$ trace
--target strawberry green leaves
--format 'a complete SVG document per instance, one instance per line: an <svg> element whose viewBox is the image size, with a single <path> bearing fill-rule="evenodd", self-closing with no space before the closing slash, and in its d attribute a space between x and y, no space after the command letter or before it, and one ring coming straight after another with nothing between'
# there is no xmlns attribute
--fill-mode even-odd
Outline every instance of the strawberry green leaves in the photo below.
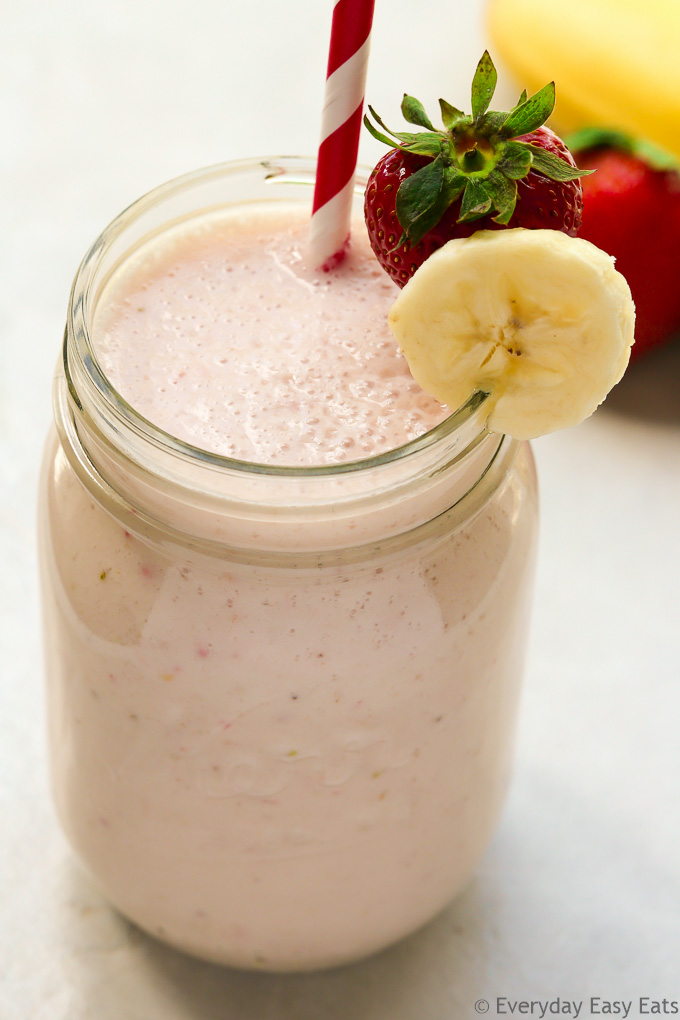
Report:
<svg viewBox="0 0 680 1020"><path fill-rule="evenodd" d="M555 103L555 85L552 81L531 97L522 102L512 110L501 127L500 132L507 138L513 138L533 131L544 124L553 111Z"/></svg>
<svg viewBox="0 0 680 1020"><path fill-rule="evenodd" d="M489 176L488 180L492 187L491 196L494 209L496 214L493 218L495 222L505 225L508 224L514 212L517 199L517 185L516 180L507 178L500 170L495 170Z"/></svg>
<svg viewBox="0 0 680 1020"><path fill-rule="evenodd" d="M439 99L440 110L443 123L448 132L453 129L459 124L464 121L469 122L469 118L466 118L462 112L451 105L443 99Z"/></svg>
<svg viewBox="0 0 680 1020"><path fill-rule="evenodd" d="M497 73L488 51L485 51L477 66L471 87L471 98L472 112L475 123L479 123L489 106L497 84Z"/></svg>
<svg viewBox="0 0 680 1020"><path fill-rule="evenodd" d="M396 199L396 213L403 232L401 243L406 240L413 246L438 223L451 204L461 197L459 224L490 216L500 225L510 223L517 201L517 183L533 172L559 183L574 181L584 174L556 154L532 143L532 135L549 117L555 105L555 86L551 82L530 97L523 91L516 106L509 112L489 110L497 82L497 73L489 53L485 51L476 67L471 90L472 115L467 115L443 99L439 101L443 130L434 127L420 101L405 94L400 108L407 123L425 129L419 133L390 131L370 106L364 123L374 138L390 146L428 161L400 184Z"/></svg>
<svg viewBox="0 0 680 1020"><path fill-rule="evenodd" d="M492 200L487 190L482 181L473 179L466 186L461 206L461 211L460 222L466 222L480 218L490 212L492 204Z"/></svg>
<svg viewBox="0 0 680 1020"><path fill-rule="evenodd" d="M558 156L530 143L517 142L517 145L522 147L530 153L532 169L546 177L556 181L570 181L591 174L592 170L585 171L573 168Z"/></svg>
<svg viewBox="0 0 680 1020"><path fill-rule="evenodd" d="M528 146L512 141L507 143L504 153L497 167L507 178L516 180L524 178L528 173L531 168L532 162L532 155Z"/></svg>
<svg viewBox="0 0 680 1020"><path fill-rule="evenodd" d="M423 106L418 100L405 94L402 101L401 108L402 115L407 122L424 127L429 131L434 132L436 130L427 116Z"/></svg>
<svg viewBox="0 0 680 1020"><path fill-rule="evenodd" d="M446 136L441 132L436 132L433 128L432 132L420 133L392 132L369 104L368 109L370 115L383 131L378 130L371 122L368 115L364 116L363 121L365 126L376 140L393 147L419 155L428 156L434 159L441 152L442 144ZM417 100L413 100L413 104L407 107L411 116L418 116L418 107L422 112L423 119L430 123ZM409 97L405 96L403 105Z"/></svg>
<svg viewBox="0 0 680 1020"><path fill-rule="evenodd" d="M465 179L461 174L446 164L441 153L436 158L403 182L397 194L396 206L397 216L404 232L400 245L406 239L412 247L430 230L437 224L450 204L459 197L465 184Z"/></svg>

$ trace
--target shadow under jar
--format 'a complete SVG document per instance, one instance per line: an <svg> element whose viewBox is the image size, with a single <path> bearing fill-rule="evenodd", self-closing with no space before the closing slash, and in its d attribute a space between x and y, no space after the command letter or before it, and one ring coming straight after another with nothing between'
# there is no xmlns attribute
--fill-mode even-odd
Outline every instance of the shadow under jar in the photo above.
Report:
<svg viewBox="0 0 680 1020"><path fill-rule="evenodd" d="M55 430L48 440L41 489L40 534L52 779L59 817L73 848L110 901L139 926L189 953L231 965L276 970L326 967L366 955L417 929L447 904L469 878L490 837L507 789L531 598L537 517L535 476L529 447L485 431L485 398L479 394L434 429L392 451L360 461L313 467L284 467L236 461L189 445L154 426L122 399L101 370L91 332L98 302L114 271L147 239L208 210L260 201L311 204L313 163L274 158L210 168L163 186L131 207L98 238L77 274L69 306L64 355L55 380Z"/></svg>

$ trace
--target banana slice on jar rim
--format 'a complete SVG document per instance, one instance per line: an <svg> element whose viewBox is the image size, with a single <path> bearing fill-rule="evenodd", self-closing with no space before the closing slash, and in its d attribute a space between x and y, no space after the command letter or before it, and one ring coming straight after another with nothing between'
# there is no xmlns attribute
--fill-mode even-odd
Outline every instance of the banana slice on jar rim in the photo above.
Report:
<svg viewBox="0 0 680 1020"><path fill-rule="evenodd" d="M555 230L512 229L479 232L467 238L451 240L427 259L401 291L390 312L389 325L419 386L453 409L462 405L475 390L490 394L489 430L526 440L580 423L594 411L625 372L634 338L635 311L628 282L614 267L614 259L587 241Z"/></svg>

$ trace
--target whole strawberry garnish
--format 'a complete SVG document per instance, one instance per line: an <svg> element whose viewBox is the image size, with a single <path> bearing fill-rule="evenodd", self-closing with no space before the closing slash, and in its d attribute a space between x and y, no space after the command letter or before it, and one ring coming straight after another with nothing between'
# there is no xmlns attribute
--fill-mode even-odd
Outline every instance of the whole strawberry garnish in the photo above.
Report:
<svg viewBox="0 0 680 1020"><path fill-rule="evenodd" d="M677 268L680 263L680 166L674 157L653 145L617 131L594 128L577 132L570 140L584 166L599 171L584 183L584 203L582 236L615 257L617 268L627 279L636 305L636 341L631 354L636 357L680 331L680 291Z"/></svg>
<svg viewBox="0 0 680 1020"><path fill-rule="evenodd" d="M369 110L380 130L365 116L364 122L373 136L394 148L381 159L369 177L365 197L365 216L372 248L382 266L402 287L432 252L454 238L467 237L478 230L517 227L558 229L575 237L581 222L582 190L579 178L590 171L579 171L566 145L544 125L556 102L553 82L529 98L524 91L516 107L508 112L488 111L498 76L487 51L478 64L472 84L472 115L466 115L440 99L444 131L435 130L419 101L405 94L401 108L407 122L427 129L418 133L392 133L370 106Z"/></svg>

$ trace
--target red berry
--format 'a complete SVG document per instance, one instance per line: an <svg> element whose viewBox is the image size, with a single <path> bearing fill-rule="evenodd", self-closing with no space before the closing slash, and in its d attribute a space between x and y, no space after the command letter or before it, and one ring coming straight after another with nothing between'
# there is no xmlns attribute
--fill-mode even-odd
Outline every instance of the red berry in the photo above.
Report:
<svg viewBox="0 0 680 1020"><path fill-rule="evenodd" d="M400 107L405 120L426 130L416 133L391 131L371 107L363 122L376 139L394 148L380 160L369 178L365 198L365 214L371 245L382 266L402 288L431 253L453 239L466 237L480 230L513 227L556 229L575 237L580 227L582 204L581 172L563 142L545 124L555 105L555 87L552 81L529 98L525 90L511 111L488 110L498 77L487 50L477 65L471 88L472 113L468 115L440 98L443 130L435 128L419 100L405 94Z"/></svg>
<svg viewBox="0 0 680 1020"><path fill-rule="evenodd" d="M605 146L579 152L579 161L584 167L596 169L597 173L584 179L584 203L582 236L615 257L618 269L628 281L636 307L636 342L632 350L633 357L663 342L680 329L680 289L677 282L677 267L680 262L680 173L674 170L656 169L645 161L644 157L616 148Z"/></svg>
<svg viewBox="0 0 680 1020"><path fill-rule="evenodd" d="M452 239L470 236L478 230L492 230L513 227L558 229L572 236L577 236L581 224L582 188L580 180L555 181L532 169L525 177L517 181L517 203L508 224L496 223L492 213L472 221L458 222L461 213L462 195L450 205L437 224L412 247L406 242L396 247L404 231L397 217L396 198L399 186L431 160L400 149L392 149L380 160L370 175L365 194L365 217L371 246L379 262L401 288L423 262L436 250ZM532 132L518 137L517 142L527 142L559 157L572 168L576 169L576 163L562 140L547 127L541 126Z"/></svg>

